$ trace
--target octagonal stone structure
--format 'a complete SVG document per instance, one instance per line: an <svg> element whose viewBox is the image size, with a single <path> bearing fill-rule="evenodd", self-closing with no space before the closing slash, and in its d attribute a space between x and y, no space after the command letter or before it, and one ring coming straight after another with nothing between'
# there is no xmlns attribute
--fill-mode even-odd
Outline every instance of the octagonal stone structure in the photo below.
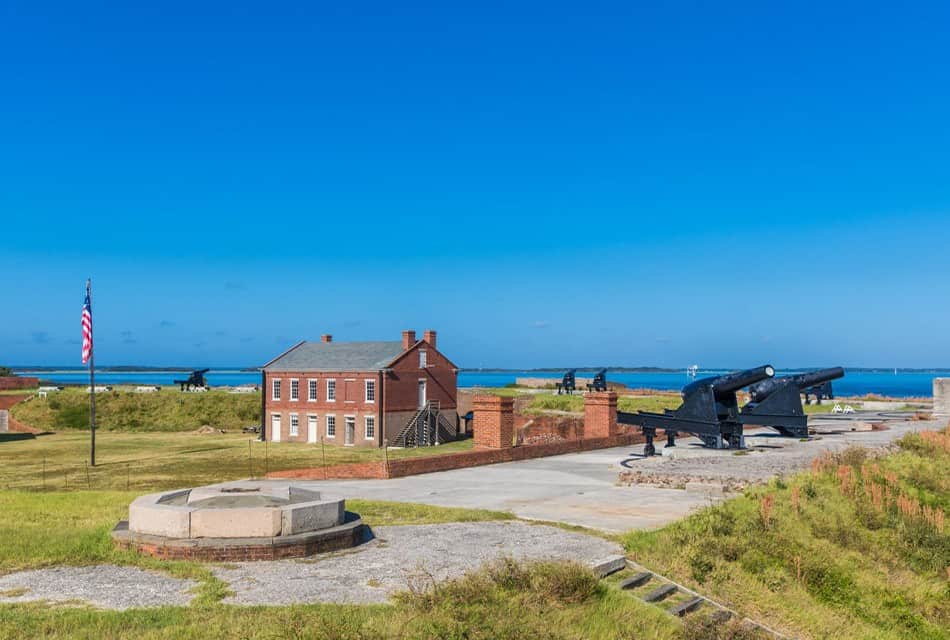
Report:
<svg viewBox="0 0 950 640"><path fill-rule="evenodd" d="M354 546L360 541L362 524L357 515L345 512L345 500L287 481L262 481L248 480L145 495L135 499L130 505L128 522L119 524L113 532L113 538L119 546L137 549L159 557L201 559L262 559L308 555L313 552Z"/></svg>

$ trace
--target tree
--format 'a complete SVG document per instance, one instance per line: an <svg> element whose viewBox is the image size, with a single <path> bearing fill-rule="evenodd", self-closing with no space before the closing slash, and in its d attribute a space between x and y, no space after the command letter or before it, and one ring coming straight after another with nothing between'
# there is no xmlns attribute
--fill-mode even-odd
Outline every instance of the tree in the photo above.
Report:
<svg viewBox="0 0 950 640"><path fill-rule="evenodd" d="M4 377L13 375L13 374L12 370L8 367L0 366L0 377Z"/></svg>

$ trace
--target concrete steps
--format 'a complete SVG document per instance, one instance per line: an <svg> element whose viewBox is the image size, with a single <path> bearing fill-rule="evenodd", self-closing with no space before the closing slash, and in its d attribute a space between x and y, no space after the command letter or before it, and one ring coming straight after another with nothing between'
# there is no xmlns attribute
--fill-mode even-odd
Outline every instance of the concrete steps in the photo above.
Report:
<svg viewBox="0 0 950 640"><path fill-rule="evenodd" d="M654 606L661 607L668 614L682 618L687 616L705 614L720 624L724 624L735 617L739 617L737 613L721 604L649 570L630 560L626 560L626 566L623 571L617 572L608 580L624 592ZM783 640L791 639L760 623L744 618L742 624L755 629L769 636Z"/></svg>

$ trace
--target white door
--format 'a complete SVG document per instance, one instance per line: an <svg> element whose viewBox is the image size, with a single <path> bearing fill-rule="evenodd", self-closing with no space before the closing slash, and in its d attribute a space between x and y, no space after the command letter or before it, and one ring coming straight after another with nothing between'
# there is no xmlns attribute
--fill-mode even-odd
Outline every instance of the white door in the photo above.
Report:
<svg viewBox="0 0 950 640"><path fill-rule="evenodd" d="M271 441L276 442L280 442L281 438L281 419L279 414L273 414L272 416L271 437Z"/></svg>
<svg viewBox="0 0 950 640"><path fill-rule="evenodd" d="M426 403L426 380L418 380L418 406L423 407Z"/></svg>
<svg viewBox="0 0 950 640"><path fill-rule="evenodd" d="M318 426L317 416L311 414L308 418L308 443L317 443L317 430Z"/></svg>
<svg viewBox="0 0 950 640"><path fill-rule="evenodd" d="M345 445L353 445L355 437L355 417L347 416L345 419Z"/></svg>

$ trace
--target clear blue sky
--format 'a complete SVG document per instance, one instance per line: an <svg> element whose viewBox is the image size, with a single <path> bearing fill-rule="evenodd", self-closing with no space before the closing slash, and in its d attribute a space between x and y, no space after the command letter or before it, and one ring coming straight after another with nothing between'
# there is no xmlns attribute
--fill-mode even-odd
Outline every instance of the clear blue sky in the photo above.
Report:
<svg viewBox="0 0 950 640"><path fill-rule="evenodd" d="M0 364L77 364L83 279L93 276L98 364L255 365L294 343L329 331L339 339L395 339L402 328L437 328L444 351L462 366L664 365L742 366L749 365L950 366L950 41L947 3L804 2L499 4L305 3L47 3L14 1L0 4L0 258L3 280Z"/></svg>

